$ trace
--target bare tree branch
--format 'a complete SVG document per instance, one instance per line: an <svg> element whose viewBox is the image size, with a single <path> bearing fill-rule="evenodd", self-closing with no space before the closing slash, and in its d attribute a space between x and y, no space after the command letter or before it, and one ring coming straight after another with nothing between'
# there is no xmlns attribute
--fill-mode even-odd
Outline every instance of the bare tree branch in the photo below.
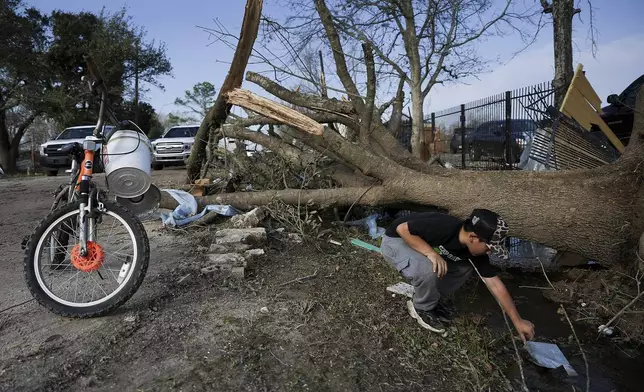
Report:
<svg viewBox="0 0 644 392"><path fill-rule="evenodd" d="M354 107L349 102L345 102L332 98L324 98L324 97L300 93L287 89L266 77L253 72L247 72L246 80L254 83L258 85L268 92L277 97L298 106L306 107L315 110L326 112L331 112L347 114L355 113Z"/></svg>
<svg viewBox="0 0 644 392"><path fill-rule="evenodd" d="M376 88L376 77L372 47L371 43L363 43L363 49L367 71L367 99L365 111L362 113L362 117L360 133L360 139L364 146L370 145L371 125L374 112L374 103Z"/></svg>

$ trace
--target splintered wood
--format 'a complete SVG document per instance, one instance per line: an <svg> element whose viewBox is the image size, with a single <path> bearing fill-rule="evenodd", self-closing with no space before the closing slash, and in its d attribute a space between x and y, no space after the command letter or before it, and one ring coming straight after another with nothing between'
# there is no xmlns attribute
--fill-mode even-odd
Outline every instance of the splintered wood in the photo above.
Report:
<svg viewBox="0 0 644 392"><path fill-rule="evenodd" d="M239 106L285 124L289 125L307 133L318 136L322 135L324 130L324 126L303 114L278 103L262 97L244 89L237 88L227 94L227 100L229 104Z"/></svg>

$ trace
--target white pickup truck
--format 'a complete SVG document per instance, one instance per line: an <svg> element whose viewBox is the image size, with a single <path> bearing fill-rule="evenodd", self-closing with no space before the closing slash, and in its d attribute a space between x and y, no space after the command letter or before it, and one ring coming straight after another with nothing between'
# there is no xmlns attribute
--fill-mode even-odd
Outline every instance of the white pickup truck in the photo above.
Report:
<svg viewBox="0 0 644 392"><path fill-rule="evenodd" d="M196 134L199 128L199 124L195 125L184 125L172 127L161 137L151 142L154 150L154 159L151 167L155 170L159 170L166 166L184 165L187 159L190 155Z"/></svg>
<svg viewBox="0 0 644 392"><path fill-rule="evenodd" d="M87 136L91 136L95 128L92 124L88 126L76 126L67 128L54 139L48 141L40 146L39 150L40 156L40 165L45 171L48 176L56 176L59 169L69 169L71 166L71 158L61 150L65 145L76 142L82 144ZM97 173L101 171L102 165L98 164L100 158L98 153L95 157L94 168ZM114 130L114 126L105 125L103 129L104 136L108 136ZM97 145L97 150L100 149L100 145Z"/></svg>

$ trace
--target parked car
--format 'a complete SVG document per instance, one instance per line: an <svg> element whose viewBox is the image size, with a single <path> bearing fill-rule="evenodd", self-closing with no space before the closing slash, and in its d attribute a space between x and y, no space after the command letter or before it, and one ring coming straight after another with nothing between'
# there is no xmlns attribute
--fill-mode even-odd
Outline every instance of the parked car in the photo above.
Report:
<svg viewBox="0 0 644 392"><path fill-rule="evenodd" d="M91 136L96 126L88 126L76 126L67 128L54 139L40 145L39 149L40 157L40 165L45 171L47 176L56 176L61 168L67 169L71 167L71 158L63 148L66 145L76 142L82 144L86 136ZM95 172L102 172L102 166L99 154L95 154L94 163ZM114 129L114 126L105 125L103 131L105 136L109 136ZM100 145L97 145L96 150L100 150Z"/></svg>
<svg viewBox="0 0 644 392"><path fill-rule="evenodd" d="M454 133L450 142L450 152L455 153L462 149L462 128L454 129ZM470 134L475 131L475 128L465 128L465 142L467 146L467 141Z"/></svg>
<svg viewBox="0 0 644 392"><path fill-rule="evenodd" d="M624 145L628 144L632 130L634 121L634 110L636 103L637 95L640 89L644 84L644 74L634 81L619 95L612 94L607 97L607 101L609 105L602 108L602 118L611 129L616 136ZM593 126L592 132L602 132L595 126Z"/></svg>
<svg viewBox="0 0 644 392"><path fill-rule="evenodd" d="M506 120L498 120L486 122L477 127L476 130L469 135L466 134L467 152L471 160L479 160L484 156L492 158L503 159L506 155ZM523 151L527 143L528 138L534 135L538 125L532 120L524 120L514 119L510 121L510 145L511 159L512 163L518 162Z"/></svg>
<svg viewBox="0 0 644 392"><path fill-rule="evenodd" d="M153 170L160 170L165 166L172 166L183 165L190 155L192 147L194 143L194 139L199 128L199 124L194 125L184 125L172 127L161 137L151 142L154 150L154 158L152 164Z"/></svg>

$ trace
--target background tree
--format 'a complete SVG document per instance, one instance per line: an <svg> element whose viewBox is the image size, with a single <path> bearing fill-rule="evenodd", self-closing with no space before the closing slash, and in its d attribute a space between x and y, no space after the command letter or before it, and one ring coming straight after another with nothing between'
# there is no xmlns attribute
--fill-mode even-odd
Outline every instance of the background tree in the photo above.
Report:
<svg viewBox="0 0 644 392"><path fill-rule="evenodd" d="M116 112L117 119L128 119L132 120L138 112L139 120L136 124L151 138L155 138L159 136L162 131L162 127L154 108L149 103L139 102L137 106L135 102L127 100L121 105Z"/></svg>
<svg viewBox="0 0 644 392"><path fill-rule="evenodd" d="M45 31L49 20L34 8L25 8L20 0L1 0L0 5L0 20L2 24L0 32L0 165L6 174L15 172L20 143L25 133L34 120L43 112L46 101L45 90L47 79L47 69L44 65L44 52L47 45L47 39Z"/></svg>
<svg viewBox="0 0 644 392"><path fill-rule="evenodd" d="M581 13L581 9L574 7L574 0L552 0L552 2L545 0L540 0L544 14L552 14L553 26L553 38L554 60L555 75L553 81L553 87L555 90L555 106L559 109L574 75L573 64L573 41L572 37L573 29L573 21L574 15ZM594 25L592 4L588 0L589 26L589 35L593 56L596 52L595 30Z"/></svg>
<svg viewBox="0 0 644 392"><path fill-rule="evenodd" d="M176 98L174 104L186 108L191 112L198 115L200 118L204 118L211 107L213 106L216 99L216 88L208 81L195 84L191 90L186 90L183 98Z"/></svg>
<svg viewBox="0 0 644 392"><path fill-rule="evenodd" d="M135 110L134 120L138 125L140 112L144 108L139 108L139 102L143 94L148 91L142 84L148 84L164 91L164 87L159 80L159 76L168 76L172 74L172 67L166 53L166 47L164 43L156 44L155 40L149 41L145 40L147 34L145 30L141 28L134 28L132 32L133 36L133 44L129 59L126 62L126 73L124 78L133 85L131 87L132 92L131 95Z"/></svg>
<svg viewBox="0 0 644 392"><path fill-rule="evenodd" d="M96 110L98 103L87 91L87 87L80 83L80 77L87 73L83 55L90 52L100 67L106 82L110 89L110 100L115 108L123 104L127 95L131 95L135 110L133 119L136 123L137 104L140 100L140 83L146 83L162 88L158 78L171 72L171 67L165 53L165 44L156 45L154 41L149 42L145 41L145 32L134 25L123 9L111 15L104 10L99 14L53 12L52 17L52 45L48 52L51 69L59 82L60 111L56 114L60 123L66 125L95 122Z"/></svg>
<svg viewBox="0 0 644 392"><path fill-rule="evenodd" d="M289 8L296 10L293 15L281 20L266 17L265 40L282 39L293 64L303 64L300 54L306 46L325 46L336 65L335 73L342 86L341 92L350 100L360 103L369 95L366 71L358 68L364 64L359 53L362 44L367 43L373 48L375 69L380 91L386 91L388 87L397 86L392 98L382 100L386 108L396 102L402 102L404 89L408 91L411 99L412 149L414 156L424 158L423 106L425 99L435 85L459 79L476 74L484 69L485 61L478 56L475 44L477 40L493 35L505 34L524 21L530 21L538 11L535 6L516 12L510 0L499 3L491 0L435 0L431 1L409 0L387 0L376 2L365 0L335 0L325 2L323 7L319 1L289 2ZM261 54L262 59L284 75L299 77L287 64L279 52L276 56ZM394 105L392 124L398 125L402 106ZM303 76L311 82L316 82L309 72ZM377 118L372 126L379 127L381 119ZM329 26L333 26L334 36L330 35Z"/></svg>
<svg viewBox="0 0 644 392"><path fill-rule="evenodd" d="M35 9L26 7L20 0L0 0L0 18L2 25L0 32L0 135L0 163L6 173L15 172L18 147L30 124L40 115L53 119L61 129L67 126L92 124L96 122L98 102L81 82L81 77L88 72L82 55L91 54L99 65L106 82L110 89L110 100L115 111L126 111L135 108L130 119L135 119L141 111L150 111L140 99L137 104L127 103L126 98L133 85L144 83L159 87L158 77L169 73L171 69L165 53L165 45L146 40L144 32L134 25L124 10L111 14L104 10L97 14L85 12L76 13L57 11L46 17ZM23 122L7 124L7 119Z"/></svg>

